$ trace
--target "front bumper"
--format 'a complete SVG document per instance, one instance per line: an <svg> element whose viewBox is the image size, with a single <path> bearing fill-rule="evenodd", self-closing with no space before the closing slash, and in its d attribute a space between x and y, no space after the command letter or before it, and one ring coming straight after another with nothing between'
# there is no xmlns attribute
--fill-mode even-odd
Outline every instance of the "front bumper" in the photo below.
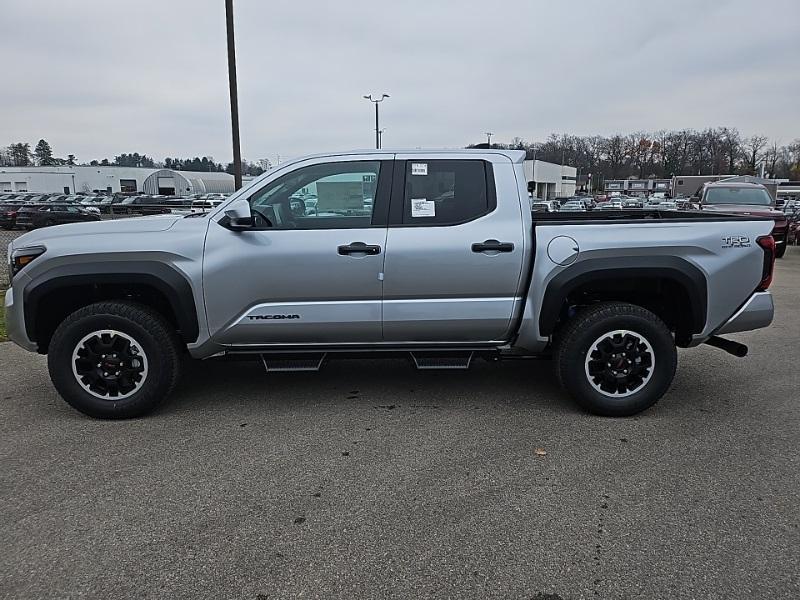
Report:
<svg viewBox="0 0 800 600"><path fill-rule="evenodd" d="M4 308L6 321L6 327L8 338L26 350L33 352L38 350L37 344L28 339L24 324L24 319L21 301L15 301L14 287L10 287L6 292L4 304Z"/></svg>
<svg viewBox="0 0 800 600"><path fill-rule="evenodd" d="M772 294L768 291L754 293L742 307L724 324L713 334L719 335L752 330L766 327L770 325L774 316L774 306Z"/></svg>

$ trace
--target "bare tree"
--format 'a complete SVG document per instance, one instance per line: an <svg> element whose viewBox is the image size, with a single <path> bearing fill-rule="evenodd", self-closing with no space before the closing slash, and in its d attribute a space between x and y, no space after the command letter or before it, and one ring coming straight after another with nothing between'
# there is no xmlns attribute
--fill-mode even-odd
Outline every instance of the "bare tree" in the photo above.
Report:
<svg viewBox="0 0 800 600"><path fill-rule="evenodd" d="M746 166L748 173L752 175L756 174L756 168L761 156L762 151L768 142L768 137L761 135L753 135L745 140L744 147L746 155Z"/></svg>
<svg viewBox="0 0 800 600"><path fill-rule="evenodd" d="M778 163L780 156L780 149L776 141L773 142L766 150L763 155L763 159L765 164L765 170L768 177L776 177L776 172Z"/></svg>
<svg viewBox="0 0 800 600"><path fill-rule="evenodd" d="M741 136L737 129L725 127L721 129L722 139L722 143L721 152L726 161L726 174L734 174L737 161L742 157L742 141Z"/></svg>

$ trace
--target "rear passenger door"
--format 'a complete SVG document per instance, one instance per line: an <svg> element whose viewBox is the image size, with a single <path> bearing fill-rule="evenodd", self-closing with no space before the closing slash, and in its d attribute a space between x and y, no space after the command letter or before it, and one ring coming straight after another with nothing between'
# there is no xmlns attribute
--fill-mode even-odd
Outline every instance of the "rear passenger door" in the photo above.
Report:
<svg viewBox="0 0 800 600"><path fill-rule="evenodd" d="M462 153L431 160L416 158L412 155L396 155L384 270L383 301L383 338L391 342L477 342L506 340L509 336L522 273L525 240L518 190L511 160L499 155L465 159ZM496 180L508 186L497 189L495 174L503 175ZM505 200L498 204L498 193Z"/></svg>

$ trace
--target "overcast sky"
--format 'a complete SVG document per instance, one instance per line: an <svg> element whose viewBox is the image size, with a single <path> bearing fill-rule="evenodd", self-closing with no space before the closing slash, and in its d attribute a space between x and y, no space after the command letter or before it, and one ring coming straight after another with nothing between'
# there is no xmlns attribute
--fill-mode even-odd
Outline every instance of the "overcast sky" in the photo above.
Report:
<svg viewBox="0 0 800 600"><path fill-rule="evenodd" d="M388 92L381 111L385 147L458 147L485 140L484 131L494 131L495 141L542 140L552 131L585 135L676 128L737 127L745 134L762 133L785 144L800 135L800 0L583 0L579 1L373 0L235 0L242 153L251 160L338 149L371 147L374 143L374 112L362 94ZM223 0L2 0L0 46L0 145L47 138L58 157L73 153L82 161L136 151L156 157L210 155L219 161L230 161L229 109Z"/></svg>

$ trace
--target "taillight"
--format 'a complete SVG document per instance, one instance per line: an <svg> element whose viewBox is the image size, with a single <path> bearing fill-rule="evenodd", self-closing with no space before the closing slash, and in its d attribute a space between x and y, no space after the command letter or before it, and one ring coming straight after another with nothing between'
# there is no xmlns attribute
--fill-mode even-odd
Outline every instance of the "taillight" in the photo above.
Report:
<svg viewBox="0 0 800 600"><path fill-rule="evenodd" d="M762 279L756 291L766 291L769 287L772 281L775 261L776 247L774 238L770 235L757 238L756 242L764 250L764 257L762 273Z"/></svg>

